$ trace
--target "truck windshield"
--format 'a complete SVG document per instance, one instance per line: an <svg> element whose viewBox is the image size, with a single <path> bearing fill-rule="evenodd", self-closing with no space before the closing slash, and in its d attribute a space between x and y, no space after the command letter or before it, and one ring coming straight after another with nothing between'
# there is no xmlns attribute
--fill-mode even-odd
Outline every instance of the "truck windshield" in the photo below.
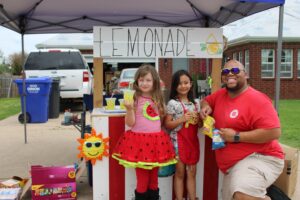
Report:
<svg viewBox="0 0 300 200"><path fill-rule="evenodd" d="M62 69L66 70L71 69L85 69L85 66L83 61L79 52L33 52L31 53L30 53L26 61L25 66L25 70L49 70Z"/></svg>

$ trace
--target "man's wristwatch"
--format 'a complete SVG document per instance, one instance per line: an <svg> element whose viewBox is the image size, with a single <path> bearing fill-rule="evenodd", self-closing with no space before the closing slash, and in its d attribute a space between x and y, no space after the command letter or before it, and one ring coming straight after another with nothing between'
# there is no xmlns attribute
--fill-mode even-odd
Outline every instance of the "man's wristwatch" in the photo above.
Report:
<svg viewBox="0 0 300 200"><path fill-rule="evenodd" d="M235 143L239 143L240 141L240 133L238 132L236 132L234 136L234 141Z"/></svg>

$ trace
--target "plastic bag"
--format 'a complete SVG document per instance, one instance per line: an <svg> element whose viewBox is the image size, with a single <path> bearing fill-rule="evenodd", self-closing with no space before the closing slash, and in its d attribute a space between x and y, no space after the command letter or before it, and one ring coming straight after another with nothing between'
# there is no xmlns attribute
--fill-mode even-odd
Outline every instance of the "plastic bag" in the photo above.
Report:
<svg viewBox="0 0 300 200"><path fill-rule="evenodd" d="M215 122L214 118L210 116L208 116L204 119L203 124L203 134L208 135L211 139L213 136L213 130Z"/></svg>
<svg viewBox="0 0 300 200"><path fill-rule="evenodd" d="M221 136L220 137L219 131L218 129L214 129L213 131L212 144L212 149L214 150L219 149L225 147L225 145L224 141Z"/></svg>
<svg viewBox="0 0 300 200"><path fill-rule="evenodd" d="M158 172L158 176L161 177L165 177L172 176L175 172L175 164L171 164L171 165L160 167Z"/></svg>

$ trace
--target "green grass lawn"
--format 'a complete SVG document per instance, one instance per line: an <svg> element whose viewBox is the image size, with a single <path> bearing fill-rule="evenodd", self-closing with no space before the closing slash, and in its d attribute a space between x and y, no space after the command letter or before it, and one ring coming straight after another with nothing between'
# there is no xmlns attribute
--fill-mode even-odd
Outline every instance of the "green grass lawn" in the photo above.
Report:
<svg viewBox="0 0 300 200"><path fill-rule="evenodd" d="M282 134L280 140L281 143L298 148L300 149L300 100L280 100L279 105L279 115L281 123L282 129Z"/></svg>
<svg viewBox="0 0 300 200"><path fill-rule="evenodd" d="M300 100L280 100L279 107L279 115L281 122L282 130L282 134L280 140L281 143L294 147L299 148L300 150ZM21 108L20 107L20 98L0 98L0 120L4 119L8 117L16 114L20 112Z"/></svg>
<svg viewBox="0 0 300 200"><path fill-rule="evenodd" d="M21 110L20 102L20 98L0 98L0 120L4 119L8 117L16 114L20 112Z"/></svg>

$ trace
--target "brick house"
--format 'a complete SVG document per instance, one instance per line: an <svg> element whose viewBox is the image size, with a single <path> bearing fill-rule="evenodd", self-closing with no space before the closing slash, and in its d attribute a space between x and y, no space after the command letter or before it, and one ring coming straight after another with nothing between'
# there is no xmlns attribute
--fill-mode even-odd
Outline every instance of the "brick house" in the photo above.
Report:
<svg viewBox="0 0 300 200"><path fill-rule="evenodd" d="M249 83L255 88L267 94L270 98L274 99L275 93L275 71L277 60L277 37L256 37L246 36L231 41L228 43L228 47L224 53L224 57L238 60L244 64L249 74ZM283 38L282 49L282 62L280 70L281 70L280 91L280 99L300 99L300 37L287 37Z"/></svg>

